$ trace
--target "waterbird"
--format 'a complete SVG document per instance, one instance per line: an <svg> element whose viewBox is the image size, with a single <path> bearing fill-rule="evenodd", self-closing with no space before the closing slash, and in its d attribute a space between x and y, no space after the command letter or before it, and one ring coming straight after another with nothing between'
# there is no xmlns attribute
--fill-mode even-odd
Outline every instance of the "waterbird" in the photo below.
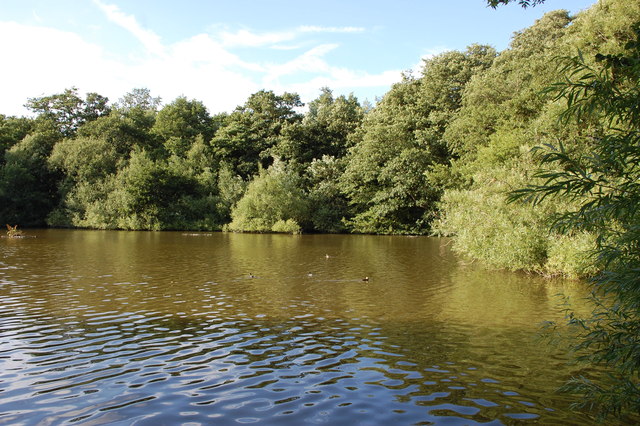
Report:
<svg viewBox="0 0 640 426"><path fill-rule="evenodd" d="M251 273L249 273L248 277L251 278L256 278L256 276L255 276Z"/></svg>
<svg viewBox="0 0 640 426"><path fill-rule="evenodd" d="M307 275L308 277L312 277L313 275L310 271Z"/></svg>
<svg viewBox="0 0 640 426"><path fill-rule="evenodd" d="M363 282L367 282L369 281L369 277L367 276L366 276L363 278L362 279Z"/></svg>

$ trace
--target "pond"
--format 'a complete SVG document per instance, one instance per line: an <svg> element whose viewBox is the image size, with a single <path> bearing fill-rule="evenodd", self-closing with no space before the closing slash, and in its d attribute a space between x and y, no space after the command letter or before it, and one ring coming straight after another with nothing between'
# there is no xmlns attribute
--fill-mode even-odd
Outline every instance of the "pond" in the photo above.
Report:
<svg viewBox="0 0 640 426"><path fill-rule="evenodd" d="M464 263L451 252L449 239L345 235L257 235L249 234L59 230L28 230L35 238L0 240L0 423L9 424L285 424L378 425L403 424L590 424L593 420L567 409L572 397L555 392L565 379L584 372L569 364L566 348L541 339L543 321L563 321L565 296L579 312L587 309L583 300L587 293L582 283L486 270L477 265Z"/></svg>

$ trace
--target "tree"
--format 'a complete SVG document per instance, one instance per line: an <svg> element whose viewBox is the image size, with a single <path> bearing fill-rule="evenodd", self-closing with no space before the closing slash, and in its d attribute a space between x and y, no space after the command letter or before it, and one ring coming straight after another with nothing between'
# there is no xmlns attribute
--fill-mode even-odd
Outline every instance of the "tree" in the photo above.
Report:
<svg viewBox="0 0 640 426"><path fill-rule="evenodd" d="M447 126L444 137L450 150L458 157L463 157L463 161L468 162L472 161L477 149L488 144L491 136L502 128L510 129L517 126L521 127L538 117L546 102L540 94L543 89L554 81L556 73L552 58L559 53L561 38L567 34L567 27L573 21L566 10L557 10L546 14L533 25L515 34L508 49L499 55L491 67L471 80L466 88L459 113Z"/></svg>
<svg viewBox="0 0 640 426"><path fill-rule="evenodd" d="M45 119L53 121L57 126L64 137L72 137L80 126L86 122L94 120L102 116L109 114L108 98L102 96L96 93L87 93L85 100L79 96L77 88L65 89L64 93L36 98L30 98L25 106L39 115L41 119Z"/></svg>
<svg viewBox="0 0 640 426"><path fill-rule="evenodd" d="M604 383L597 384L583 377L572 379L564 389L582 394L584 399L580 407L596 407L601 418L630 412L640 415L640 285L640 210L640 109L640 20L634 26L635 38L626 42L624 53L596 54L597 65L590 65L582 55L568 59L564 68L565 79L552 87L558 100L566 100L567 106L561 117L566 122L576 122L596 118L607 126L602 133L589 135L593 152L577 156L561 144L537 149L543 168L534 176L542 182L513 192L512 200L527 199L538 205L548 198L559 197L576 201L579 207L556 218L555 227L565 231L586 230L597 235L596 246L597 264L602 270L591 281L593 288L592 296L596 307L591 317L583 320L572 315L572 323L581 326L583 331L577 349L587 353L579 358L584 361L609 367L612 372Z"/></svg>
<svg viewBox="0 0 640 426"><path fill-rule="evenodd" d="M97 119L83 124L77 131L77 138L84 138L101 139L112 145L117 152L123 157L127 157L133 148L138 148L145 149L151 152L162 149L162 145L157 136L152 133L152 127L155 121L154 115L136 109L126 110L115 109L109 115L100 117Z"/></svg>
<svg viewBox="0 0 640 426"><path fill-rule="evenodd" d="M432 179L431 171L440 166L446 167L450 159L450 152L443 136L448 124L456 115L462 101L462 95L467 84L474 75L489 67L495 57L495 50L486 46L472 45L464 52L447 52L425 61L421 79L405 74L403 81L393 86L374 110L367 114L362 125L352 137L356 143L350 150L347 159L348 163L342 179L342 187L354 209L355 216L349 223L355 232L378 233L423 234L429 231L442 187Z"/></svg>
<svg viewBox="0 0 640 426"><path fill-rule="evenodd" d="M0 165L4 163L4 152L23 139L32 129L34 125L33 120L26 118L8 117L4 115L0 114Z"/></svg>
<svg viewBox="0 0 640 426"><path fill-rule="evenodd" d="M121 169L116 176L115 190L110 193L106 203L114 206L116 215L116 228L127 229L144 229L153 230L176 229L189 229L187 223L190 218L190 212L185 206L185 198L197 196L197 184L189 176L178 171L162 160L153 160L144 150L132 154L130 161L126 168Z"/></svg>
<svg viewBox="0 0 640 426"><path fill-rule="evenodd" d="M105 138L100 138L83 137L74 139L66 139L57 143L54 147L48 159L49 167L55 170L60 170L68 178L76 182L85 182L90 183L95 182L105 177L106 175L115 173L119 164L123 159L118 153L115 145Z"/></svg>
<svg viewBox="0 0 640 426"><path fill-rule="evenodd" d="M577 26L569 27L571 19L566 11L554 11L546 14L532 26L515 34L509 48L501 53L490 68L472 78L466 87L461 108L445 129L444 138L455 157L451 167L441 171L437 178L446 188L439 206L439 218L434 227L441 235L455 235L453 246L457 252L470 258L479 260L493 268L531 271L549 275L579 276L590 272L584 253L592 242L592 237L581 233L561 237L556 233L547 233L550 216L572 206L567 203L547 202L537 208L527 205L514 205L507 202L507 192L526 184L537 167L529 152L534 145L561 138L587 130L573 126L555 126L557 106L540 94L546 87L558 78L554 58L567 47L570 30L581 31L589 21L582 20Z"/></svg>
<svg viewBox="0 0 640 426"><path fill-rule="evenodd" d="M151 111L156 112L160 106L162 101L161 97L152 97L148 88L135 88L117 101L117 108L127 111L138 109L145 111Z"/></svg>
<svg viewBox="0 0 640 426"><path fill-rule="evenodd" d="M351 145L349 137L363 121L364 113L355 96L351 95L347 97L342 95L335 99L330 89L323 88L319 97L308 104L309 110L302 120L286 126L282 129L282 135L277 144L272 150L275 155L287 160L292 160L298 163L308 163L315 159L319 159L326 155L338 158L343 157Z"/></svg>
<svg viewBox="0 0 640 426"><path fill-rule="evenodd" d="M0 222L30 226L44 226L46 216L57 202L57 183L60 177L57 173L49 171L47 160L55 143L59 141L60 135L55 127L41 125L38 130L26 136L23 140L16 144L5 153L5 164L0 167Z"/></svg>
<svg viewBox="0 0 640 426"><path fill-rule="evenodd" d="M296 172L287 167L285 163L277 161L269 169L260 171L259 175L249 184L246 192L236 205L231 214L232 221L227 228L232 231L249 232L273 232L300 233L308 221L309 207L306 196L303 191L301 179Z"/></svg>
<svg viewBox="0 0 640 426"><path fill-rule="evenodd" d="M47 216L47 223L52 226L67 227L75 226L80 227L102 227L88 218L87 212L91 210L93 204L103 203L112 188L107 184L126 160L117 150L117 146L113 144L106 138L79 137L74 139L64 139L55 145L48 159L48 167L62 176L58 185L59 203Z"/></svg>
<svg viewBox="0 0 640 426"><path fill-rule="evenodd" d="M203 103L196 100L189 100L183 96L178 98L171 103L162 108L158 113L152 131L156 135L163 141L167 151L173 154L182 156L187 152L197 136L200 135L207 141L211 139L216 129L214 129L212 119Z"/></svg>
<svg viewBox="0 0 640 426"><path fill-rule="evenodd" d="M238 107L224 120L224 124L216 133L211 143L217 159L230 165L233 169L234 173L246 180L257 172L260 166L267 168L272 162L272 155L271 148L276 145L285 126L300 121L303 116L295 110L303 105L297 94L285 93L279 96L270 91L263 90L251 95L244 105Z"/></svg>
<svg viewBox="0 0 640 426"><path fill-rule="evenodd" d="M229 223L231 220L231 213L239 200L242 198L246 190L248 183L242 179L239 175L235 175L230 165L223 163L218 167L217 185L219 200L217 208L221 218L221 223Z"/></svg>
<svg viewBox="0 0 640 426"><path fill-rule="evenodd" d="M318 159L314 159L305 170L305 178L308 189L308 196L309 204L314 207L309 213L313 231L335 233L347 231L345 220L351 216L348 199L341 190L340 179L346 166L345 159L325 155Z"/></svg>

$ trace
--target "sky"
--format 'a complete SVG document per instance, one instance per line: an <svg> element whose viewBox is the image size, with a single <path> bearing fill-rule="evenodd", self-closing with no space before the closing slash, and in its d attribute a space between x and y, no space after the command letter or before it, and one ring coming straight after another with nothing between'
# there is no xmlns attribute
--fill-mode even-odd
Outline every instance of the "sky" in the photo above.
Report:
<svg viewBox="0 0 640 426"><path fill-rule="evenodd" d="M29 98L61 93L67 88L77 87L80 93L97 92L114 102L135 88L146 88L166 104L181 96L202 101L212 114L231 110L245 102L249 95L263 89L278 93L297 92L305 103L317 98L322 87L328 87L337 95L353 93L361 102L367 100L374 103L409 69L419 74L423 60L448 50L463 50L472 43L489 44L500 51L508 47L513 33L529 26L549 10L566 9L575 14L593 5L596 0L547 0L545 5L524 9L513 3L493 10L482 0L325 0L319 1L262 0L0 0L0 115L29 115L24 105Z"/></svg>

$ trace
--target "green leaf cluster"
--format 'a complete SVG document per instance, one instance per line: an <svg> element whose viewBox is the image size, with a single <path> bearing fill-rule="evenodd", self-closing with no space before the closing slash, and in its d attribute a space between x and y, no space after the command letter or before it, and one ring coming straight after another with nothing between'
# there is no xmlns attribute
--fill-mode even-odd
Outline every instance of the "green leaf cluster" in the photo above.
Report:
<svg viewBox="0 0 640 426"><path fill-rule="evenodd" d="M347 223L354 231L368 233L423 234L428 233L443 186L432 178L431 171L439 166L447 166L451 158L451 152L444 138L445 130L460 108L465 88L473 76L490 67L496 55L495 50L487 46L473 45L464 52L453 51L444 53L425 61L420 79L407 75L389 91L376 107L366 116L362 125L353 135L354 145L349 151L346 169L341 181L343 190L353 208L354 216Z"/></svg>
<svg viewBox="0 0 640 426"><path fill-rule="evenodd" d="M563 124L596 120L604 125L599 132L588 135L590 152L572 152L563 144L542 146L537 152L542 167L535 175L537 182L512 192L511 198L517 200L526 199L536 206L551 200L568 199L574 201L576 207L556 216L554 227L565 232L580 231L590 232L597 236L594 253L600 270L592 279L595 310L590 318L584 319L572 315L571 320L583 330L578 349L582 360L608 367L612 370L607 379L597 384L584 377L574 378L564 389L584 394L580 407L595 409L600 417L640 412L640 242L640 109L640 18L632 28L635 34L625 43L623 52L600 53L595 56L596 64L588 62L583 54L564 59L562 71L566 78L550 88L556 100L566 100L566 108L561 115Z"/></svg>
<svg viewBox="0 0 640 426"><path fill-rule="evenodd" d="M277 161L266 170L261 170L258 176L250 182L244 195L238 202L231 213L232 221L226 226L229 231L251 232L271 232L300 233L303 225L309 220L310 205L302 187L298 173L293 170L281 161Z"/></svg>
<svg viewBox="0 0 640 426"><path fill-rule="evenodd" d="M597 54L618 54L632 36L632 22L640 18L640 5L611 0L601 2L573 18L563 11L549 12L533 26L516 34L509 48L500 54L488 70L476 76L467 86L460 111L445 131L445 138L456 155L451 167L440 176L448 185L439 208L439 217L435 227L440 234L456 236L454 243L456 250L471 258L481 260L496 268L533 271L549 275L590 276L598 270L591 260L590 251L595 245L598 234L590 229L575 229L565 233L558 227L551 227L555 217L576 210L582 201L581 196L569 196L578 188L567 188L563 199L541 199L538 205L509 203L508 193L545 178L538 171L540 158L530 152L533 147L546 145L561 146L566 153L581 155L592 152L599 137L610 124L602 115L582 115L581 120L560 120L575 115L582 106L575 103L577 92L570 96L553 96L547 89L565 77L565 70L557 66L559 59L580 52L593 65ZM609 100L619 94L609 93ZM567 167L566 173L574 173Z"/></svg>

